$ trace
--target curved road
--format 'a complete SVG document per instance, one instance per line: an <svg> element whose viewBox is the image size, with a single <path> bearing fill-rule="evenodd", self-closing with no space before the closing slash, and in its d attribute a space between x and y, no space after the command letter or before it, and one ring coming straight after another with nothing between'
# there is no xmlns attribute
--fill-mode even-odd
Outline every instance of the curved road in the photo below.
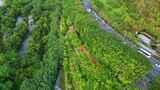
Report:
<svg viewBox="0 0 160 90"><path fill-rule="evenodd" d="M104 29L105 31L110 32L114 34L119 38L125 43L132 48L133 48L137 49L138 52L138 47L139 48L142 48L134 44L127 38L126 38L114 30L110 25L105 22L105 20L104 20L99 16L97 15L96 10L95 12L92 8L92 4L91 6L90 0L81 0L82 3L86 11L92 15L96 20L97 22L100 26L100 27ZM137 86L143 90L147 90L147 84L151 81L157 76L160 75L160 67L156 66L157 65L155 64L160 65L160 61L155 58L152 56L153 57L149 58L148 59L151 64L153 68L152 70L151 70L143 77L135 83L136 85Z"/></svg>

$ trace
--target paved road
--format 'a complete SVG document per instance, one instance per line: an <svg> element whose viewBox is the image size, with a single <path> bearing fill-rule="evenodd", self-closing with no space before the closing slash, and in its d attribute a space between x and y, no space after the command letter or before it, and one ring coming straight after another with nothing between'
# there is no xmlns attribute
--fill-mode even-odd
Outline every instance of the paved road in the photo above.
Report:
<svg viewBox="0 0 160 90"><path fill-rule="evenodd" d="M92 5L90 4L90 0L81 0L84 7L86 11L92 15L96 20L97 22L105 31L110 32L114 34L119 38L125 43L132 48L134 48L138 50L139 47L140 49L140 47L131 42L129 39L123 36L114 30L110 25L105 22L105 20L104 20L99 16L97 15L96 10L95 12L92 8ZM147 84L151 81L157 76L160 75L160 67L157 67L156 64L160 65L160 61L153 57L147 59L149 60L149 61L152 65L153 69L148 72L143 78L136 82L136 84L137 86L144 90L147 90Z"/></svg>
<svg viewBox="0 0 160 90"><path fill-rule="evenodd" d="M136 82L136 86L140 87L142 90L148 90L147 85L148 87L148 85L153 79L154 81L154 77L155 79L159 74L160 76L160 67L155 66L155 64L159 64L160 66L160 62L156 59L153 57L152 56L149 60L152 65L153 69L148 72L145 76L138 81Z"/></svg>

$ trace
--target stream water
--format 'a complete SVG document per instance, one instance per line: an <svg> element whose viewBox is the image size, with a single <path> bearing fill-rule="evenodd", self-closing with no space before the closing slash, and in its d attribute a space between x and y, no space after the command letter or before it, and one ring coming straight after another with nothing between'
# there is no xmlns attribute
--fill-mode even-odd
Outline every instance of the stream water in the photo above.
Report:
<svg viewBox="0 0 160 90"><path fill-rule="evenodd" d="M59 70L58 75L55 86L54 90L62 90L60 86L61 82L60 83L61 79L60 81L61 77L61 70Z"/></svg>
<svg viewBox="0 0 160 90"><path fill-rule="evenodd" d="M28 41L29 33L26 33L26 35L23 40L20 47L19 51L19 55L24 55L27 51L27 47Z"/></svg>
<svg viewBox="0 0 160 90"><path fill-rule="evenodd" d="M32 16L29 16L28 19L28 30L24 36L20 46L19 53L18 51L19 55L24 55L27 51L27 49L29 37L32 31L33 20ZM22 19L22 17L18 17L17 19L18 23L17 21L18 24Z"/></svg>
<svg viewBox="0 0 160 90"><path fill-rule="evenodd" d="M0 0L0 6L3 6L3 0Z"/></svg>
<svg viewBox="0 0 160 90"><path fill-rule="evenodd" d="M27 50L28 46L27 48L28 44L28 41L32 31L33 24L34 20L33 22L33 17L32 16L28 16L28 30L26 34L24 36L22 40L18 54L21 56L25 55L27 52ZM61 71L59 68L58 70L56 83L54 87L54 90L62 90L60 87L60 83ZM17 23L16 21L17 24L21 22L22 21L22 17L17 17Z"/></svg>

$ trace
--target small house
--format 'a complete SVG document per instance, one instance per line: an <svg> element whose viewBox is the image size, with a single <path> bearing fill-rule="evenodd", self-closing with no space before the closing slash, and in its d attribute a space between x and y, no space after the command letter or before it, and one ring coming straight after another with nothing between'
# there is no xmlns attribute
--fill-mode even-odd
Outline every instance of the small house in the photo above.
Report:
<svg viewBox="0 0 160 90"><path fill-rule="evenodd" d="M144 32L136 32L136 35L138 39L139 39L141 43L145 45L150 46L152 42L152 37L146 33Z"/></svg>

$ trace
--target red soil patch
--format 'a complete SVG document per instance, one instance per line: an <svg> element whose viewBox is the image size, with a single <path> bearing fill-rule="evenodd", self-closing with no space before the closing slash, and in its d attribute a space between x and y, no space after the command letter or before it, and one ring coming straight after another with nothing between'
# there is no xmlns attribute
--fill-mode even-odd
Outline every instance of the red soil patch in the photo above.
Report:
<svg viewBox="0 0 160 90"><path fill-rule="evenodd" d="M92 57L92 56L89 52L82 43L80 46L80 49L79 50L85 54L88 58L90 61L91 59L92 64L97 64L97 63L96 59Z"/></svg>

